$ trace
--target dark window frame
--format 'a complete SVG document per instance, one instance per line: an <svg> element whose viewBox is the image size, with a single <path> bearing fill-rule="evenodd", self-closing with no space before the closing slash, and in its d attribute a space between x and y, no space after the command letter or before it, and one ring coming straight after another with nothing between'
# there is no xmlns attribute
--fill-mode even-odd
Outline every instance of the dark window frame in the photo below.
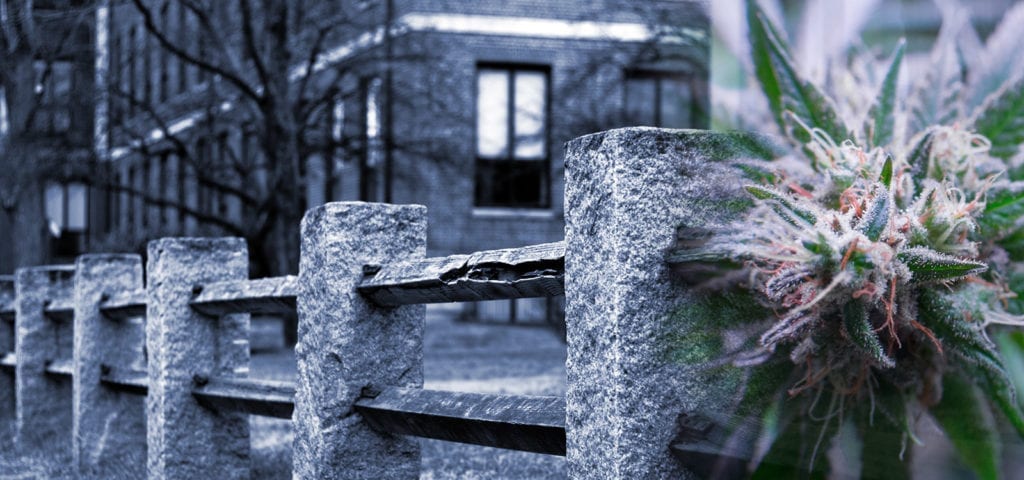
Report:
<svg viewBox="0 0 1024 480"><path fill-rule="evenodd" d="M57 258L74 257L86 252L88 245L88 240L91 224L90 219L91 188L89 184L80 180L66 180L62 181L52 181L44 183L44 189L51 184L58 185L61 189L61 210L60 237L50 237L50 255ZM85 203L83 207L84 215L82 219L85 226L81 229L71 229L69 225L70 205L70 188L74 183L85 189L83 199ZM44 193L44 213L46 209L46 197Z"/></svg>
<svg viewBox="0 0 1024 480"><path fill-rule="evenodd" d="M624 70L622 85L622 99L624 123L630 123L632 119L628 119L629 105L629 80L653 80L655 88L653 103L655 121L653 127L665 128L665 121L662 114L662 99L665 80L680 80L687 84L690 89L691 96L689 117L691 125L684 127L669 127L673 128L707 128L707 126L699 126L696 121L699 111L695 96L699 93L693 88L694 73L681 70L663 70L632 68Z"/></svg>
<svg viewBox="0 0 1024 480"><path fill-rule="evenodd" d="M551 149L552 77L552 69L550 65L543 64L481 61L476 64L473 80L473 111L474 187L474 207L491 208L504 208L547 209L551 208L551 172L552 156ZM545 81L543 118L544 139L544 154L542 158L525 160L517 158L515 154L515 101L515 78L517 72L543 73ZM486 70L496 70L508 72L508 90L507 97L508 107L506 156L502 158L493 158L481 157L479 150L479 113L478 109L480 73ZM481 178L489 174L493 180L496 169L500 168L504 163L514 168L519 168L532 164L534 172L526 172L537 175L539 199L535 202L521 202L496 200L492 198L485 198L484 183Z"/></svg>

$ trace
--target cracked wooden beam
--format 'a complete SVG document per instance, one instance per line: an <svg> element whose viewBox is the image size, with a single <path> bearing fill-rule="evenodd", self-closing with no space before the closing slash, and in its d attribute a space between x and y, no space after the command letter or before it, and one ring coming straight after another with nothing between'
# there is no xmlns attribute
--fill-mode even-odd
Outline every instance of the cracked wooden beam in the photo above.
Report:
<svg viewBox="0 0 1024 480"><path fill-rule="evenodd" d="M379 267L370 265L364 267L365 277L356 289L366 298L381 307L393 307L402 305L558 296L564 294L564 241L517 248L477 252L472 254L430 258L419 261L390 264Z"/></svg>
<svg viewBox="0 0 1024 480"><path fill-rule="evenodd" d="M65 376L69 378L73 376L73 361L70 359L62 359L49 362L45 367L45 372L50 375Z"/></svg>
<svg viewBox="0 0 1024 480"><path fill-rule="evenodd" d="M8 352L0 356L0 367L7 368L13 370L16 368L17 362L17 358L15 352Z"/></svg>
<svg viewBox="0 0 1024 480"><path fill-rule="evenodd" d="M286 419L291 419L294 408L295 387L294 383L251 379L216 378L206 382L202 379L198 379L200 384L194 388L192 393L200 404L218 411L226 411L241 412L255 415Z"/></svg>
<svg viewBox="0 0 1024 480"><path fill-rule="evenodd" d="M100 304L100 311L109 318L119 320L124 320L130 318L144 316L146 315L146 307L147 297L144 289L138 289L138 290L118 292L110 296Z"/></svg>
<svg viewBox="0 0 1024 480"><path fill-rule="evenodd" d="M566 449L565 424L565 401L559 397L498 395L390 387L379 391L369 388L364 390L364 397L356 402L355 409L371 427L384 432L508 449L565 456Z"/></svg>
<svg viewBox="0 0 1024 480"><path fill-rule="evenodd" d="M230 281L218 282L196 286L197 294L190 302L192 308L206 315L215 316L232 313L281 314L287 314L295 311L298 286L298 279L293 275L252 280Z"/></svg>
<svg viewBox="0 0 1024 480"><path fill-rule="evenodd" d="M63 321L70 322L73 318L74 310L73 299L69 297L62 297L45 302L44 307L44 314L49 318L58 321Z"/></svg>
<svg viewBox="0 0 1024 480"><path fill-rule="evenodd" d="M121 392L144 396L148 394L148 372L144 371L111 371L108 368L101 376L100 380L102 384L116 391Z"/></svg>

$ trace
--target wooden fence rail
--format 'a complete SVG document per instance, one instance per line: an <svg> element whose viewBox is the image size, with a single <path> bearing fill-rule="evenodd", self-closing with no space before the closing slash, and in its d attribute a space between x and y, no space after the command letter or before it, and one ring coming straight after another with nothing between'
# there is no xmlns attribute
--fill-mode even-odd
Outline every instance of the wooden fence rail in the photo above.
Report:
<svg viewBox="0 0 1024 480"><path fill-rule="evenodd" d="M23 268L0 282L0 422L12 423L19 448L43 451L69 447L80 472L101 477L112 466L134 465L136 476L163 479L249 477L249 414L292 419L295 429L293 464L295 479L419 478L419 445L412 436L567 456L570 478L680 478L691 472L673 453L688 449L677 441L679 414L716 408L717 388L671 362L659 344L668 314L691 297L682 287L670 285L664 252L675 243L677 225L708 226L716 221L707 208L709 199L729 199L741 189L702 152L713 147L717 159L739 155L717 134L628 128L575 140L567 147L566 241L426 259L426 209L422 206L335 202L309 210L302 223L299 276L250 280L246 242L233 238L167 238L149 242L145 270L138 255L85 254L72 266ZM565 398L474 394L422 389L424 305L428 303L554 296L566 294L568 326L568 392ZM295 384L248 379L250 313L292 313L299 317L298 378ZM692 188L690 178L702 178L701 188Z"/></svg>

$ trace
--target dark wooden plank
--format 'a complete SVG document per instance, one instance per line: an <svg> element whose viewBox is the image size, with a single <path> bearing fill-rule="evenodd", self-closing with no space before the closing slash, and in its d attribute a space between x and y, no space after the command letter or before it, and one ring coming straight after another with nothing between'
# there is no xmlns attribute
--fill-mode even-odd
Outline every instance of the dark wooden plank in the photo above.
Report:
<svg viewBox="0 0 1024 480"><path fill-rule="evenodd" d="M564 241L510 249L484 251L466 255L431 258L420 261L391 264L380 267L366 266L364 279L357 288L360 293L377 305L391 307L399 305L557 296L564 294Z"/></svg>
<svg viewBox="0 0 1024 480"><path fill-rule="evenodd" d="M147 297L144 289L136 289L138 290L117 292L111 295L100 304L100 311L109 318L117 320L123 320L135 317L145 316Z"/></svg>
<svg viewBox="0 0 1024 480"><path fill-rule="evenodd" d="M494 395L404 388L386 388L379 392L367 389L363 398L357 401L356 409L373 428L385 432L508 449L565 456L566 447L565 426L565 400L559 397Z"/></svg>
<svg viewBox="0 0 1024 480"><path fill-rule="evenodd" d="M144 396L148 394L148 376L146 371L105 371L101 377L101 383L113 390L128 393Z"/></svg>
<svg viewBox="0 0 1024 480"><path fill-rule="evenodd" d="M73 361L70 359L63 359L59 360L55 360L48 363L45 368L45 373L53 375L71 377L73 374Z"/></svg>
<svg viewBox="0 0 1024 480"><path fill-rule="evenodd" d="M189 303L194 309L206 315L217 316L230 313L285 314L295 311L298 280L296 276L284 276L251 280L218 282L198 286L198 295Z"/></svg>
<svg viewBox="0 0 1024 480"><path fill-rule="evenodd" d="M249 379L215 378L204 384L196 386L193 390L193 394L199 402L208 408L216 410L242 412L255 415L287 419L291 419L294 408L295 385L291 383L256 379Z"/></svg>
<svg viewBox="0 0 1024 480"><path fill-rule="evenodd" d="M73 299L68 297L63 298L59 298L48 301L44 306L44 314L49 318L58 321L72 321L74 312Z"/></svg>
<svg viewBox="0 0 1024 480"><path fill-rule="evenodd" d="M8 368L12 370L16 368L17 362L16 354L13 352L8 352L0 357L0 367Z"/></svg>

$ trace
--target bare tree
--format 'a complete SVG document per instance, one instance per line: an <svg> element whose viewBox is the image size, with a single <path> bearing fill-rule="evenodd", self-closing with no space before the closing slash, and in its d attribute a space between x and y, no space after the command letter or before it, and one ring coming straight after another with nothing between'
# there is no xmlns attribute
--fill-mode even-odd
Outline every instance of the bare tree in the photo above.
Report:
<svg viewBox="0 0 1024 480"><path fill-rule="evenodd" d="M31 0L14 1L2 0L0 4L0 100L5 118L0 119L0 215L10 238L1 238L15 253L5 266L0 260L1 269L37 264L45 260L46 225L40 186L47 179L62 180L84 174L89 154L89 138L68 131L75 129L87 130L91 124L89 106L71 99L89 97L90 81L86 76L83 82L54 85L57 79L65 80L69 71L89 59L92 53L89 27L94 10L89 6L52 10L41 9ZM61 92L58 98L53 89L75 88Z"/></svg>

